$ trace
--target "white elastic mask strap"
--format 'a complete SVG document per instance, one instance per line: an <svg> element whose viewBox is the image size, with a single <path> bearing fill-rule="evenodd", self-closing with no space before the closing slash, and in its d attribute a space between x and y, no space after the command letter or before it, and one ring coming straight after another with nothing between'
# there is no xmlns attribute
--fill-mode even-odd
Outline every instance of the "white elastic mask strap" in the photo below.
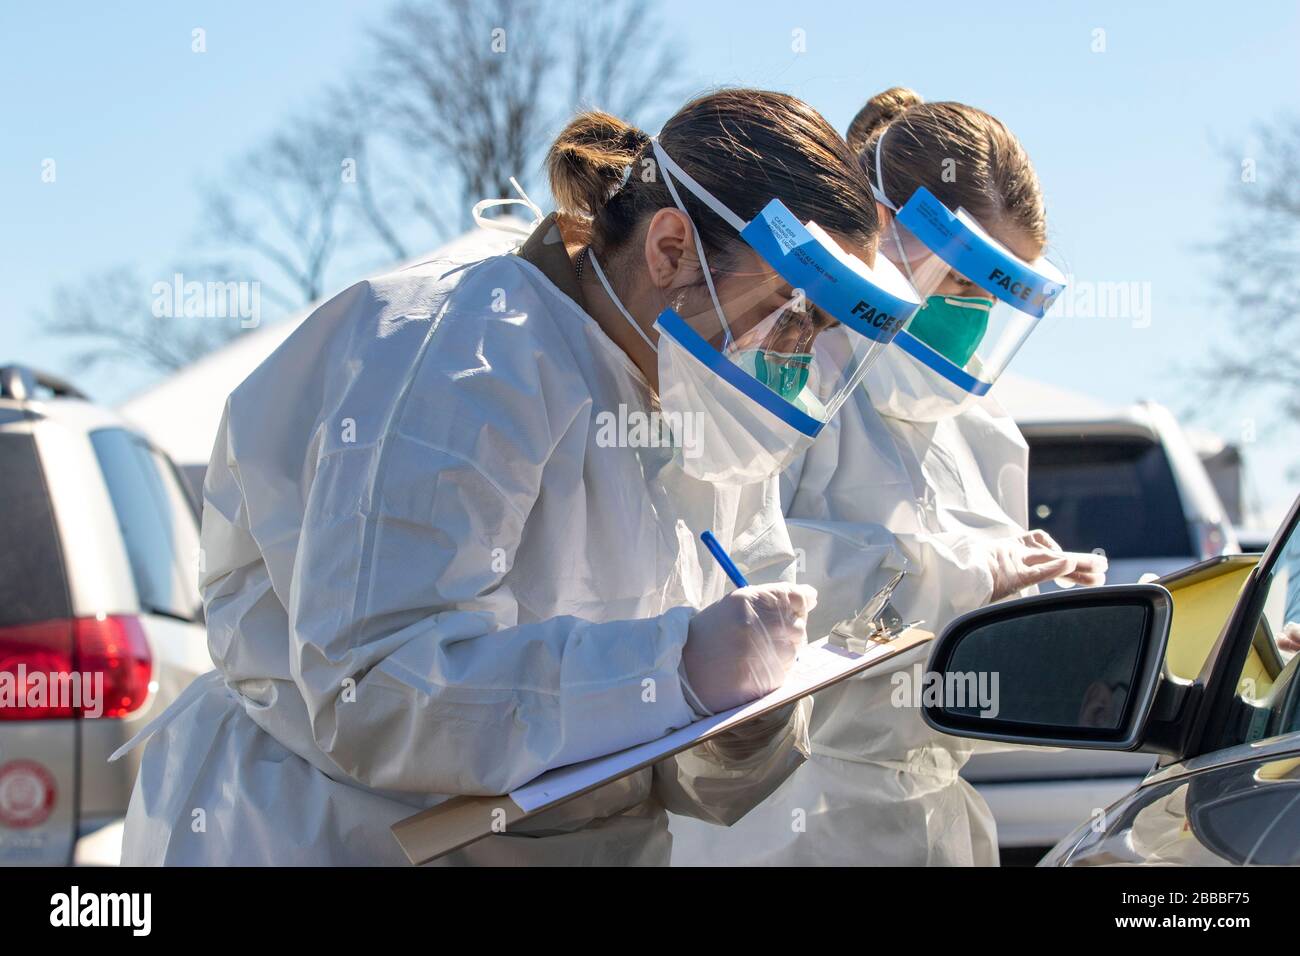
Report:
<svg viewBox="0 0 1300 956"><path fill-rule="evenodd" d="M898 209L887 197L883 188L882 161L883 149L883 141L889 127L887 126L881 133L876 142L874 154L875 177L876 181L872 186L872 190L875 197L879 202L891 211L896 213Z"/></svg>
<svg viewBox="0 0 1300 956"><path fill-rule="evenodd" d="M909 281L915 289L916 283L905 249L898 232L896 217L898 209L887 197L883 189L882 165L883 145L883 139L889 129L888 125L881 133L876 142L875 148L874 159L876 182L872 185L872 190L876 199L894 214L890 221L890 232Z"/></svg>
<svg viewBox="0 0 1300 956"><path fill-rule="evenodd" d="M909 282L915 291L917 285L915 277L910 267L910 262L906 253L904 245L898 232L897 222L895 217L891 217L890 222L890 232L907 276Z"/></svg>
<svg viewBox="0 0 1300 956"><path fill-rule="evenodd" d="M739 217L700 184L668 155L656 137L651 137L651 143L660 166L667 170L701 201L739 233L746 229L747 223ZM671 193L680 208L682 206L670 179L666 178Z"/></svg>
<svg viewBox="0 0 1300 956"><path fill-rule="evenodd" d="M685 186L712 210L740 232L744 229L746 224L707 191L669 157L656 138L652 138L651 143L663 173L663 179L677 207L690 219L690 215L682 202L673 182L674 176L680 178ZM714 285L698 229L692 219L692 234L707 288L726 337L726 345L734 340Z"/></svg>
<svg viewBox="0 0 1300 956"><path fill-rule="evenodd" d="M619 297L615 294L597 260L594 252L589 249L587 256L597 277L608 296L629 324L650 348L657 353L657 344L653 342L639 324L630 314L623 305Z"/></svg>
<svg viewBox="0 0 1300 956"><path fill-rule="evenodd" d="M472 216L476 224L481 227L526 236L531 234L544 219L544 214L541 208L530 199L519 183L514 177L510 177L509 181L519 195L519 199L513 198L485 199L475 204L472 209ZM494 218L488 218L482 215L487 209L506 205L523 205L533 213L533 219L527 227L522 227L515 223L502 221Z"/></svg>

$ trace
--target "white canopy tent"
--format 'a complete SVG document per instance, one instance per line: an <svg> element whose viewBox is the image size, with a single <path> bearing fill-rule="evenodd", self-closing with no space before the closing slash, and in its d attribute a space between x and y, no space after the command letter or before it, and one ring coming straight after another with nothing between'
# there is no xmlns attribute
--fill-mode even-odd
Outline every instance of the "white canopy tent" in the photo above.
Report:
<svg viewBox="0 0 1300 956"><path fill-rule="evenodd" d="M1066 421L1080 419L1094 419L1114 414L1116 408L1085 394L1020 376L1010 372L1005 372L1000 376L992 394L1003 406L1011 416L1019 422L1046 421Z"/></svg>

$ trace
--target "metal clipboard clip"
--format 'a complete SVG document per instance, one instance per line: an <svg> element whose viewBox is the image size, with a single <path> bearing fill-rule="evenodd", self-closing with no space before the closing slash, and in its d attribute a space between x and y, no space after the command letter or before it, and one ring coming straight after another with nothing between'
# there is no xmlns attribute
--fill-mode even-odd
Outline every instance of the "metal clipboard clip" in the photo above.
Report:
<svg viewBox="0 0 1300 956"><path fill-rule="evenodd" d="M854 653L865 653L870 644L887 644L909 629L924 622L920 620L905 623L891 603L894 592L905 576L905 572L900 571L868 601L854 618L835 624L828 638L828 643Z"/></svg>

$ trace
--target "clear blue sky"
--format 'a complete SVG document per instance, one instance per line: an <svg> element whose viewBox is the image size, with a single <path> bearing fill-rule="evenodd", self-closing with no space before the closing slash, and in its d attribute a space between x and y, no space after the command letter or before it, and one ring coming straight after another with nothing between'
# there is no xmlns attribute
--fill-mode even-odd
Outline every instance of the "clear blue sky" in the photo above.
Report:
<svg viewBox="0 0 1300 956"><path fill-rule="evenodd" d="M1300 109L1300 5L1288 0L1228 8L1213 3L821 3L755 2L732 4L671 1L661 4L665 20L681 37L681 67L688 86L755 85L786 90L814 104L841 130L868 96L892 84L909 85L929 98L964 100L999 115L1025 141L1046 190L1054 246L1078 281L1150 283L1150 326L1121 319L1056 318L1035 333L1012 369L1116 403L1153 397L1237 439L1249 417L1258 420L1258 441L1250 448L1257 489L1273 513L1295 493L1295 430L1286 435L1271 422L1266 403L1249 399L1224 404L1186 371L1239 327L1229 308L1215 300L1206 276L1213 262L1197 249L1213 239L1226 214L1225 194L1240 185L1237 167L1221 159L1222 148L1252 157L1254 123ZM78 377L98 396L113 402L150 383L150 373L126 368L79 375L69 360L76 347L41 335L33 319L57 283L122 263L134 263L153 276L195 237L198 187L271 130L281 117L356 64L365 47L363 33L384 8L361 0L89 3L47 2L0 6L0 353ZM190 53L190 30L206 28L208 53ZM58 183L40 183L40 163L57 159ZM791 52L795 29L806 31L807 53ZM541 191L539 170L523 170L523 181ZM1105 52L1092 52L1097 28L1105 31Z"/></svg>

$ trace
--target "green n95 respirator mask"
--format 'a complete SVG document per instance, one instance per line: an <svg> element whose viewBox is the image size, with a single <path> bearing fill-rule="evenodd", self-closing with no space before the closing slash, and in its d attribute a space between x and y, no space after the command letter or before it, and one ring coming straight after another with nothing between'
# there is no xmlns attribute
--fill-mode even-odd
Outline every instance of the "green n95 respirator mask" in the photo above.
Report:
<svg viewBox="0 0 1300 956"><path fill-rule="evenodd" d="M930 295L906 328L909 333L955 365L963 367L970 361L986 334L993 302L989 299L969 296Z"/></svg>

